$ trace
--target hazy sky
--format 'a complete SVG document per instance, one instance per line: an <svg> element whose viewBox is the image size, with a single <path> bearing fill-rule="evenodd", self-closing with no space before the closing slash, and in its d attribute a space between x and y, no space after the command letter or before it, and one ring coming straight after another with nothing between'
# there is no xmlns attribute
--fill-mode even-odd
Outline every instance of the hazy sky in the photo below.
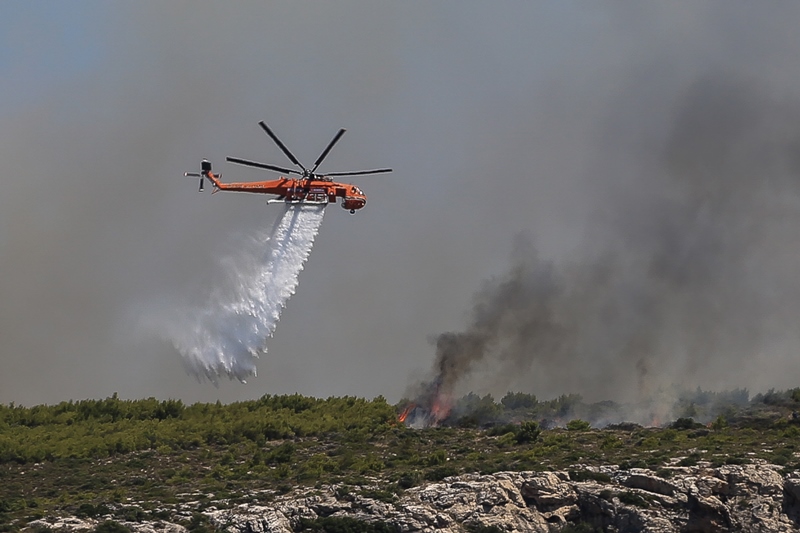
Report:
<svg viewBox="0 0 800 533"><path fill-rule="evenodd" d="M410 384L428 373L434 358L433 337L469 324L473 297L485 279L504 274L519 233L533 241L540 257L568 270L620 235L630 244L661 236L662 226L650 228L649 200L668 194L653 179L685 151L681 140L697 132L691 117L703 115L701 143L725 128L705 108L730 99L732 86L765 129L756 146L800 146L790 122L772 118L797 116L800 88L800 5L793 2L434 2L36 2L4 2L0 28L0 163L0 402L29 404L110 395L231 401L275 394L384 396L397 402ZM207 156L227 180L253 180L275 175L223 163L227 154L286 166L288 162L256 124L265 119L300 159L312 163L340 126L349 130L321 168L327 172L392 166L394 174L353 179L369 197L369 205L355 216L330 205L317 242L255 379L247 383L200 384L184 373L178 354L167 344L147 337L138 326L149 311L202 296L240 240L272 222L276 213L259 195L196 194L196 182L181 177ZM790 281L797 265L794 191L792 187L762 235L777 258L757 301L779 317L758 333L776 342L752 342L753 358L741 354L725 370L677 364L669 379L709 378L708 387L784 388L800 384L795 337L786 332L799 308L800 283ZM560 378L515 376L514 388L542 396L591 390L591 372ZM759 180L753 157L742 180ZM797 166L774 172L797 182ZM492 381L483 392L509 385Z"/></svg>

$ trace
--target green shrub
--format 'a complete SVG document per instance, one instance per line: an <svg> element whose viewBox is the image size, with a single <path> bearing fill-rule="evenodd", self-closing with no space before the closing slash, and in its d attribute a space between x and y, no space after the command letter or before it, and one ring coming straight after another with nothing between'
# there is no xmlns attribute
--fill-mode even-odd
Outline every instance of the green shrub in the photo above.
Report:
<svg viewBox="0 0 800 533"><path fill-rule="evenodd" d="M609 502L611 502L615 494L612 490L608 489L604 489L600 491L599 496L600 498Z"/></svg>
<svg viewBox="0 0 800 533"><path fill-rule="evenodd" d="M96 506L91 503L81 503L75 513L75 516L79 518L92 518L96 517L100 515L108 514L110 511L108 507L104 505L100 504L99 506ZM101 507L103 512L99 509Z"/></svg>
<svg viewBox="0 0 800 533"><path fill-rule="evenodd" d="M501 449L511 447L518 443L516 433L508 433L503 435L496 440L496 446Z"/></svg>
<svg viewBox="0 0 800 533"><path fill-rule="evenodd" d="M441 465L445 463L447 459L447 452L443 449L437 449L428 456L426 460L426 466L434 466Z"/></svg>
<svg viewBox="0 0 800 533"><path fill-rule="evenodd" d="M433 469L429 471L425 474L425 479L431 481L440 481L447 477L454 476L458 474L459 472L457 468L453 466L449 465L445 465Z"/></svg>
<svg viewBox="0 0 800 533"><path fill-rule="evenodd" d="M686 457L685 457L678 462L678 466L689 467L696 466L698 462L702 458L701 455L695 452Z"/></svg>
<svg viewBox="0 0 800 533"><path fill-rule="evenodd" d="M397 528L385 522L367 522L348 517L326 517L314 519L301 518L293 530L297 533L305 532L316 533L398 533Z"/></svg>
<svg viewBox="0 0 800 533"><path fill-rule="evenodd" d="M264 458L265 463L274 465L277 464L283 464L292 462L296 451L296 446L291 442L286 442L269 451Z"/></svg>
<svg viewBox="0 0 800 533"><path fill-rule="evenodd" d="M568 422L566 426L567 430L572 431L585 431L591 428L589 422L579 419L575 419Z"/></svg>
<svg viewBox="0 0 800 533"><path fill-rule="evenodd" d="M631 505L642 508L650 508L650 503L640 494L635 492L629 491L624 491L620 493L619 492L618 497L621 502L628 505Z"/></svg>
<svg viewBox="0 0 800 533"><path fill-rule="evenodd" d="M402 489L408 489L413 487L419 484L422 480L422 476L417 472L409 472L411 473L406 473L401 476L398 481L398 486Z"/></svg>
<svg viewBox="0 0 800 533"><path fill-rule="evenodd" d="M705 427L702 424L695 422L693 418L689 417L677 418L669 427L672 429L681 430L687 430Z"/></svg>
<svg viewBox="0 0 800 533"><path fill-rule="evenodd" d="M515 435L517 443L522 444L535 442L539 437L541 433L541 430L538 423L534 421L524 421L516 431L516 435Z"/></svg>
<svg viewBox="0 0 800 533"><path fill-rule="evenodd" d="M713 430L718 431L725 429L729 426L728 422L725 416L720 415L712 422L711 427Z"/></svg>
<svg viewBox="0 0 800 533"><path fill-rule="evenodd" d="M661 468L656 471L656 476L666 479L671 478L674 473L672 469L666 468Z"/></svg>
<svg viewBox="0 0 800 533"><path fill-rule="evenodd" d="M595 481L607 483L611 481L611 477L607 474L600 472L596 472L588 470L571 470L568 472L570 480L578 482L589 481Z"/></svg>
<svg viewBox="0 0 800 533"><path fill-rule="evenodd" d="M130 507L123 507L119 509L115 512L115 516L121 518L126 521L133 522L141 522L147 518L146 514L140 507Z"/></svg>
<svg viewBox="0 0 800 533"><path fill-rule="evenodd" d="M131 533L131 530L123 525L117 522L108 520L100 524L94 529L94 533Z"/></svg>
<svg viewBox="0 0 800 533"><path fill-rule="evenodd" d="M487 435L492 436L501 436L510 433L516 433L520 427L517 425L512 423L506 424L496 425L492 427L487 430Z"/></svg>
<svg viewBox="0 0 800 533"><path fill-rule="evenodd" d="M505 409L511 410L520 409L527 409L535 407L538 403L536 396L532 394L518 393L509 392L500 400Z"/></svg>
<svg viewBox="0 0 800 533"><path fill-rule="evenodd" d="M212 533L217 530L209 520L208 517L201 513L193 513L192 517L186 527L189 533Z"/></svg>
<svg viewBox="0 0 800 533"><path fill-rule="evenodd" d="M640 459L634 459L628 460L622 461L619 465L620 470L628 470L632 468L647 468L648 466L644 460Z"/></svg>

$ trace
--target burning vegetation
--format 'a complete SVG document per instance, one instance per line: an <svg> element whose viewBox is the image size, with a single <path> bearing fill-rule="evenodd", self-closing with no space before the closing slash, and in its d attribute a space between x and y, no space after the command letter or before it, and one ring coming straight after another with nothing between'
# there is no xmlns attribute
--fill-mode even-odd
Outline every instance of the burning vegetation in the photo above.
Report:
<svg viewBox="0 0 800 533"><path fill-rule="evenodd" d="M423 390L413 401L408 402L398 417L399 421L411 427L437 427L450 416L453 403L451 394L442 389L442 379L437 379L432 382L422 386Z"/></svg>
<svg viewBox="0 0 800 533"><path fill-rule="evenodd" d="M428 395L421 395L412 400L400 401L397 420L409 427L419 429L444 426L482 428L513 426L534 422L544 429L559 428L626 426L662 427L680 419L691 419L702 424L709 424L722 418L733 418L744 409L760 409L775 405L794 408L800 400L800 388L782 392L771 391L752 397L746 389L736 389L719 392L708 391L698 388L694 390L680 390L676 388L664 392L664 396L673 398L672 403L664 409L664 398L652 399L641 404L631 405L608 400L590 403L577 394L566 394L550 400L539 401L534 394L509 392L497 402L491 394L482 396L472 393L456 398L442 395L440 386L432 382Z"/></svg>
<svg viewBox="0 0 800 533"><path fill-rule="evenodd" d="M435 358L428 379L407 389L409 404L402 416L408 425L438 426L458 414L457 395L469 391L533 390L550 395L576 390L595 398L611 398L620 402L581 416L596 420L627 420L649 425L669 422L679 398L670 384L782 384L795 364L793 357L799 342L795 320L800 310L797 255L786 252L795 248L796 235L787 228L800 226L800 165L796 150L800 143L796 103L777 104L759 83L722 73L711 73L686 86L677 98L646 103L660 108L665 121L648 123L627 115L629 109L612 109L616 121L630 120L635 139L613 146L620 156L591 172L620 176L600 214L590 217L583 244L559 262L542 257L525 235L516 239L508 271L485 281L474 295L468 322L461 331L442 333L435 338ZM649 138L646 151L639 140Z"/></svg>

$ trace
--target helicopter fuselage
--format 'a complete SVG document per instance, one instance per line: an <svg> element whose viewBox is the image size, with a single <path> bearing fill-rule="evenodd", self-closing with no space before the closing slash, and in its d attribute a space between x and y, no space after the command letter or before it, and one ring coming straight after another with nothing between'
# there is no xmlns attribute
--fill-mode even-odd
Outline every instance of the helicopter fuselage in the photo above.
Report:
<svg viewBox="0 0 800 533"><path fill-rule="evenodd" d="M367 197L358 187L350 184L335 182L329 179L298 179L282 177L275 180L248 182L222 182L217 175L209 171L206 175L212 182L216 190L227 191L276 195L278 198L269 200L270 203L277 202L323 204L336 202L336 198L342 198L342 207L352 213L366 205Z"/></svg>

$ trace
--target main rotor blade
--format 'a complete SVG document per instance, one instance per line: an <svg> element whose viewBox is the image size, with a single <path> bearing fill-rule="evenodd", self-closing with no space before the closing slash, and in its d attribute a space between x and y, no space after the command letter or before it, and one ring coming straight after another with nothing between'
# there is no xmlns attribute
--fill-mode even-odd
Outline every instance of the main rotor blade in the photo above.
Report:
<svg viewBox="0 0 800 533"><path fill-rule="evenodd" d="M265 169L288 174L294 174L302 176L304 174L295 170L261 163L237 158L231 157L226 157L226 161L234 163L252 167Z"/></svg>
<svg viewBox="0 0 800 533"><path fill-rule="evenodd" d="M360 175L375 174L392 172L392 169L388 168L383 169L367 170L361 171L345 172L341 172L327 173L324 175L330 177L333 176L351 176Z"/></svg>
<svg viewBox="0 0 800 533"><path fill-rule="evenodd" d="M321 163L326 157L332 148L339 140L346 131L343 127L337 133L319 157L312 168L311 173L313 174Z"/></svg>
<svg viewBox="0 0 800 533"><path fill-rule="evenodd" d="M270 137L295 165L299 166L305 173L306 169L289 150L272 131L266 124L264 121L260 121L259 124Z"/></svg>

